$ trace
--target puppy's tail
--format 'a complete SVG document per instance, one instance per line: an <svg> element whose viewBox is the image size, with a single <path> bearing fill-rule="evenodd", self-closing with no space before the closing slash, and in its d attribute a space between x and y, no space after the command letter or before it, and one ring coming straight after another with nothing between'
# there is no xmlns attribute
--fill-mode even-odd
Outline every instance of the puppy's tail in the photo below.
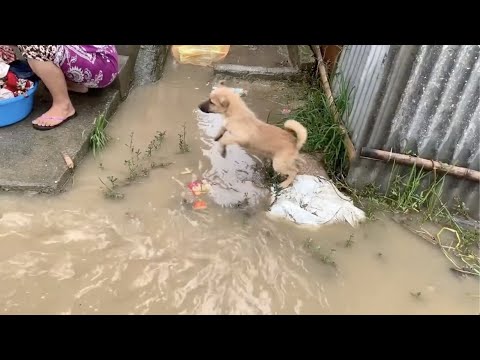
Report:
<svg viewBox="0 0 480 360"><path fill-rule="evenodd" d="M288 129L292 131L296 134L297 140L296 146L299 151L302 148L305 143L307 139L307 132L306 128L297 121L293 120L287 120L284 124L284 128Z"/></svg>

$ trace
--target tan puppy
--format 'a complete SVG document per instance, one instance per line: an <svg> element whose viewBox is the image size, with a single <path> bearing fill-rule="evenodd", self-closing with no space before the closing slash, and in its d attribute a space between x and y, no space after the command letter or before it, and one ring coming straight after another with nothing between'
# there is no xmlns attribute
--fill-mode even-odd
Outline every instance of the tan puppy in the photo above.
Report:
<svg viewBox="0 0 480 360"><path fill-rule="evenodd" d="M283 188L290 186L298 172L298 161L302 161L299 155L299 151L307 141L307 130L298 122L294 120L287 120L284 125L285 130L273 125L268 124L260 120L256 116L248 107L238 94L228 87L221 86L212 91L208 100L198 105L201 111L207 113L218 113L224 115L224 125L215 139L222 145L222 156L226 157L226 145L237 144L246 150L270 158L275 171L288 177L279 185Z"/></svg>

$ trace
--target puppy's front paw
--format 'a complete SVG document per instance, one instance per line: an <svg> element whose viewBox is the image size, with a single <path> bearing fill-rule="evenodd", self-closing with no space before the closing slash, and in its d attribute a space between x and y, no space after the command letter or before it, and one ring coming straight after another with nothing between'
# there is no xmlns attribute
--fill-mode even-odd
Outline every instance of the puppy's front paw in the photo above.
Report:
<svg viewBox="0 0 480 360"><path fill-rule="evenodd" d="M219 141L223 136L225 134L226 130L225 128L221 128L217 135L214 139L215 141Z"/></svg>

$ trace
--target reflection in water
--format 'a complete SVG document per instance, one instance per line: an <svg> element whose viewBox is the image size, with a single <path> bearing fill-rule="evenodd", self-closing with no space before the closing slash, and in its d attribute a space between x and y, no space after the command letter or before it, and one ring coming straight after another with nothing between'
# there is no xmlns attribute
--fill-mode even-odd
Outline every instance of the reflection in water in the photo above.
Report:
<svg viewBox="0 0 480 360"><path fill-rule="evenodd" d="M198 110L198 124L204 136L201 138L207 148L202 149L203 155L209 158L211 167L202 174L206 180L207 178L212 186L211 196L216 203L222 205L232 205L242 201L247 197L251 205L258 204L260 199L268 196L268 190L260 188L254 185L255 168L259 164L241 148L235 144L227 148L227 156L223 158L217 145L214 139L218 133L222 125L223 120L220 114L205 114Z"/></svg>
<svg viewBox="0 0 480 360"><path fill-rule="evenodd" d="M226 159L221 158L212 139L222 120L216 116L205 116L194 109L208 94L212 75L209 69L190 66L173 67L170 62L162 82L135 90L117 112L109 130L114 140L97 159L90 157L77 168L72 189L57 197L33 196L7 193L0 195L0 313L45 313L68 314L105 313L145 314L150 313L210 314L411 313L478 313L478 299L470 295L478 293L477 279L455 277L448 271L448 263L440 252L387 219L364 225L355 230L347 225L332 226L313 232L269 220L257 204L251 212L228 206L244 199L245 192L255 206L266 194L254 185L254 160L237 147L230 147ZM103 196L99 179L112 175L123 179L128 174L123 162L128 156L127 142L133 130L136 147L145 148L157 130L167 131L166 140L156 157L176 162L172 166L157 170L124 189L125 200L107 200ZM205 198L208 209L197 212L182 201L188 182L203 177L212 182L212 190ZM178 136L185 122L187 127L187 140L192 152L178 154ZM313 254L304 247L305 241L310 238L319 247ZM411 297L410 292L422 292L421 298ZM193 170L192 174L181 174L186 167ZM351 238L353 246L346 246L346 241ZM325 258L334 259L335 267ZM256 97L251 90L248 97Z"/></svg>

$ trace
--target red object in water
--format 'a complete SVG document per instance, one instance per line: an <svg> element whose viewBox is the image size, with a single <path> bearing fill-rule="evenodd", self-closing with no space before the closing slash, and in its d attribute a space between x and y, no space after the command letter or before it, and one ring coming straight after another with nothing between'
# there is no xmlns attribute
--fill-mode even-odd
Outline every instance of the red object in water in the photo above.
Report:
<svg viewBox="0 0 480 360"><path fill-rule="evenodd" d="M188 187L196 197L200 195L208 192L208 184L205 183L201 181L197 180L198 181L194 181L188 184Z"/></svg>
<svg viewBox="0 0 480 360"><path fill-rule="evenodd" d="M205 201L201 200L196 200L193 204L193 209L197 210L206 209L207 207L207 205Z"/></svg>

